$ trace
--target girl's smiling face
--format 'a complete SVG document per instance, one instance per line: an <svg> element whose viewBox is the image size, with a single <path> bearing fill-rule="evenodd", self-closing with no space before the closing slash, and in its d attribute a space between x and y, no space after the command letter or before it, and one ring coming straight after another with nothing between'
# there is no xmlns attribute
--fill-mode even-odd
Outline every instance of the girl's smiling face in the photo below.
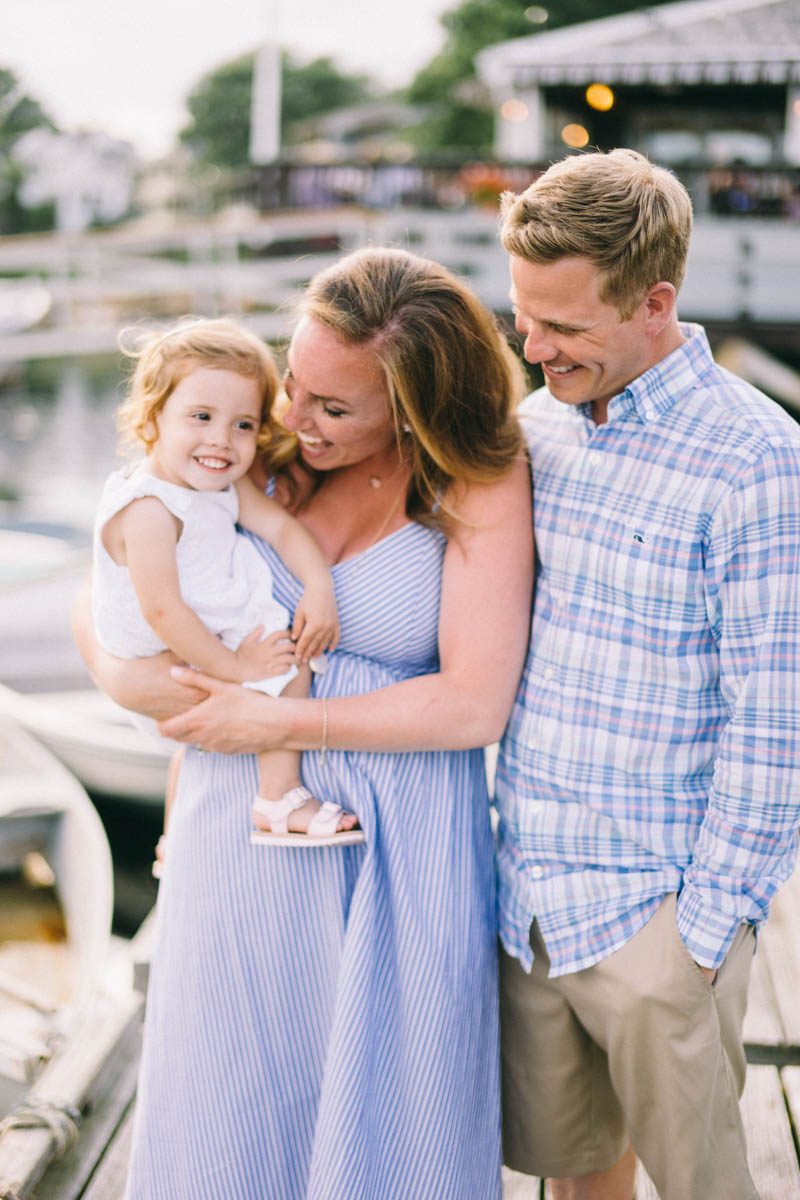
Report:
<svg viewBox="0 0 800 1200"><path fill-rule="evenodd" d="M200 491L218 491L237 481L247 472L255 456L262 411L262 398L257 381L229 370L197 366L179 382L155 418L158 437L147 458L148 467L157 477L182 487Z"/></svg>
<svg viewBox="0 0 800 1200"><path fill-rule="evenodd" d="M288 352L288 368L285 385L290 404L282 416L283 424L298 435L303 461L319 471L373 461L376 467L385 462L386 455L396 453L397 445L385 375L373 351L366 347L348 345L329 328L305 316L298 325Z"/></svg>

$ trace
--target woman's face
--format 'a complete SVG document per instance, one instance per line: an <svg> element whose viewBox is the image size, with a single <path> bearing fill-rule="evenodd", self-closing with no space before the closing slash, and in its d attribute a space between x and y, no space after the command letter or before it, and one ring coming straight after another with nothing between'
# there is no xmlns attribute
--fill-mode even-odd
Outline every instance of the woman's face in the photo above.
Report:
<svg viewBox="0 0 800 1200"><path fill-rule="evenodd" d="M297 326L288 353L288 367L285 384L290 406L283 416L285 426L298 434L303 460L316 470L328 470L371 461L377 465L396 450L396 439L384 374L373 352L366 348L349 346L328 328L305 316Z"/></svg>

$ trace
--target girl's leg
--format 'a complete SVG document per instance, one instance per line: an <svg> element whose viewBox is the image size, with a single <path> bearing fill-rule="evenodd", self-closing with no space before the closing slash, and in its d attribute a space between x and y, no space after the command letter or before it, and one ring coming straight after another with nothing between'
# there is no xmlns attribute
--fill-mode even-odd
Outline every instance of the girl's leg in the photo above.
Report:
<svg viewBox="0 0 800 1200"><path fill-rule="evenodd" d="M285 750L273 750L264 752L258 756L258 797L270 801L277 801L294 788L303 787L300 775L300 752ZM288 816L288 827L291 832L305 833L314 817L321 807L319 801L312 797ZM311 671L305 666L298 669L298 674L283 690L282 695L295 698L307 698L310 689ZM355 814L342 812L337 825L337 831L354 829L358 823ZM252 816L255 825L260 829L270 831L269 819L254 809Z"/></svg>
<svg viewBox="0 0 800 1200"><path fill-rule="evenodd" d="M166 842L168 825L172 807L177 790L180 769L187 747L181 747L172 757L169 765L165 797L165 806L163 831L155 850L155 859L152 870L154 877L160 878L163 869L166 850Z"/></svg>

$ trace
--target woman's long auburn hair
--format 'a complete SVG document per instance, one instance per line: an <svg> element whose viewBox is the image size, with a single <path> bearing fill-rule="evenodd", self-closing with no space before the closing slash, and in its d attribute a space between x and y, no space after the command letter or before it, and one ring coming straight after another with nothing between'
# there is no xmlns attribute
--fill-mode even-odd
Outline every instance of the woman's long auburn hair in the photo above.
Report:
<svg viewBox="0 0 800 1200"><path fill-rule="evenodd" d="M299 306L299 314L332 330L348 346L372 349L384 372L398 443L411 471L406 513L413 520L446 530L458 517L447 505L446 494L453 483L489 482L503 476L523 450L515 409L526 389L523 371L492 316L464 283L441 265L399 249L367 248L351 253L313 278ZM280 470L285 462L276 461L267 447L264 461L268 471Z"/></svg>

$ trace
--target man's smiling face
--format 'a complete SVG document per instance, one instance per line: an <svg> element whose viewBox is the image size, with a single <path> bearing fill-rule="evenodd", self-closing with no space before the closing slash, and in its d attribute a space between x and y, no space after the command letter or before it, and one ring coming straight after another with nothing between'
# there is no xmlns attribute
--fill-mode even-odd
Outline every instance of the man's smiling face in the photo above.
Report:
<svg viewBox="0 0 800 1200"><path fill-rule="evenodd" d="M548 388L558 400L573 405L592 402L594 419L604 421L608 401L653 365L653 347L645 328L648 308L646 296L629 319L622 319L616 306L601 299L602 275L588 258L568 257L541 264L511 256L511 299L517 331L524 337L524 356L528 362L541 365Z"/></svg>

